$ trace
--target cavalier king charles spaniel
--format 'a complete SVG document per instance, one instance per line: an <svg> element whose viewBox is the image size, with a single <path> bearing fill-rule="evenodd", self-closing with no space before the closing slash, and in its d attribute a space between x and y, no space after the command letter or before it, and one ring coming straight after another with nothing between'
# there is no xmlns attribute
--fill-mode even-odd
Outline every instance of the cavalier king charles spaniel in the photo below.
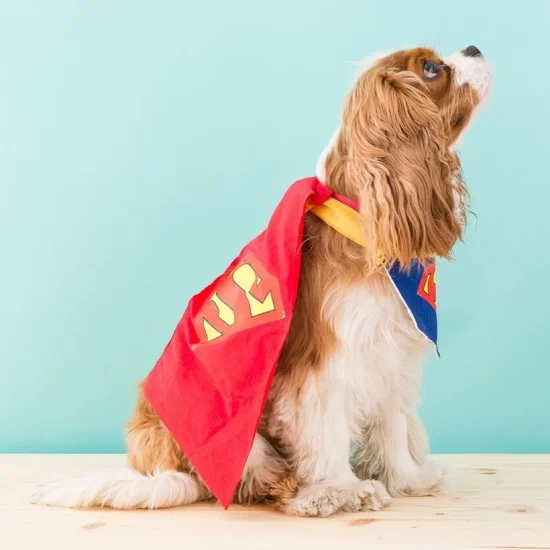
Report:
<svg viewBox="0 0 550 550"><path fill-rule="evenodd" d="M455 145L490 92L493 77L490 64L476 47L470 46L443 59L432 49L420 47L375 57L359 72L344 103L340 124L319 159L316 177L335 192L358 200L367 247L359 247L312 215L306 216L300 286L291 327L281 355L256 437L233 501L239 504L272 503L281 511L299 516L327 516L340 511L379 510L395 495L436 495L445 490L445 470L427 459L427 436L417 413L422 364L430 344L416 328L403 303L377 263L380 249L388 260L407 266L411 257L450 257L454 244L462 238L468 209L468 198ZM35 497L37 503L73 507L104 506L123 509L174 507L213 497L141 392L127 430L128 470L45 485Z"/></svg>

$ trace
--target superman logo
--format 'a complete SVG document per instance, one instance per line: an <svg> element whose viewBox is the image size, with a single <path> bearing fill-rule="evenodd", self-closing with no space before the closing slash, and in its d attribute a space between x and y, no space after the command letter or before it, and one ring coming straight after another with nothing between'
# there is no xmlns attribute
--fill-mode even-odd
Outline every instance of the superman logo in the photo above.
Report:
<svg viewBox="0 0 550 550"><path fill-rule="evenodd" d="M435 263L432 263L425 268L419 284L417 294L425 300L436 310L436 274Z"/></svg>
<svg viewBox="0 0 550 550"><path fill-rule="evenodd" d="M238 265L219 280L212 295L200 308L193 322L200 344L216 341L247 329L280 319L285 316L279 285L277 279L271 275L251 252L247 251Z"/></svg>

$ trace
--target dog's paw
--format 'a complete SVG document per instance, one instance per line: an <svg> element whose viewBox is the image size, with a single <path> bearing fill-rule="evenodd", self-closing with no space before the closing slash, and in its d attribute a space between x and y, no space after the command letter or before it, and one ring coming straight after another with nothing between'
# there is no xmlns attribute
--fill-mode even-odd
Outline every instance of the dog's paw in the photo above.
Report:
<svg viewBox="0 0 550 550"><path fill-rule="evenodd" d="M338 511L343 507L344 503L341 493L337 488L324 485L311 485L300 490L297 496L288 503L283 510L287 513L293 515L315 517L326 517L332 515Z"/></svg>
<svg viewBox="0 0 550 550"><path fill-rule="evenodd" d="M413 496L433 496L442 495L447 492L447 480L446 475L448 471L445 466L434 462L427 462L421 466L413 479L408 484L405 490L406 494Z"/></svg>
<svg viewBox="0 0 550 550"><path fill-rule="evenodd" d="M391 497L382 483L376 480L363 480L341 489L342 496L344 501L343 510L352 512L357 511L376 511L380 510L389 504Z"/></svg>

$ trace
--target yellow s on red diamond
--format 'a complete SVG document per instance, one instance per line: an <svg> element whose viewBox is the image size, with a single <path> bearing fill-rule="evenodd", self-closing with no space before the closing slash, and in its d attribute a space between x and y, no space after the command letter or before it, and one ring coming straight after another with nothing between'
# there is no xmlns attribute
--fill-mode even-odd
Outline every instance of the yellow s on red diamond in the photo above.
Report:
<svg viewBox="0 0 550 550"><path fill-rule="evenodd" d="M435 310L437 309L436 302L436 272L435 263L432 263L425 268L421 279L419 285L418 289L417 294L429 303Z"/></svg>

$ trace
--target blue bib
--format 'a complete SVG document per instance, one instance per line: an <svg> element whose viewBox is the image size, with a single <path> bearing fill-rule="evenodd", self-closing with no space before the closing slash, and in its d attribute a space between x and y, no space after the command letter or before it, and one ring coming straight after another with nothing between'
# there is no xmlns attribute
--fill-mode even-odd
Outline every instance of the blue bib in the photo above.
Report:
<svg viewBox="0 0 550 550"><path fill-rule="evenodd" d="M419 261L414 260L408 274L396 263L388 272L389 276L410 314L416 326L433 344L437 355L440 356L437 341L436 285L436 269L435 260L431 260L424 268Z"/></svg>

